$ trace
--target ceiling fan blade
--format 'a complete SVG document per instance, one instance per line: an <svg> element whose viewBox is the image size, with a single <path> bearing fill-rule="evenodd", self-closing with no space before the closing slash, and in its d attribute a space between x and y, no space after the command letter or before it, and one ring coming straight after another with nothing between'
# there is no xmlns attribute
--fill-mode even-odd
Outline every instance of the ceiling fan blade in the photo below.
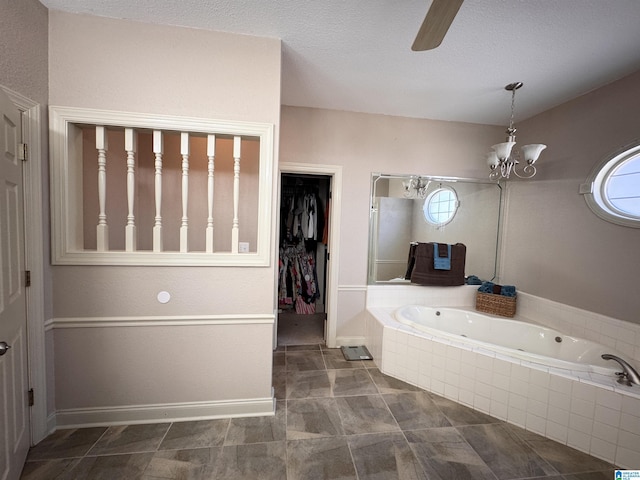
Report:
<svg viewBox="0 0 640 480"><path fill-rule="evenodd" d="M433 1L411 48L414 51L421 51L433 49L440 45L444 37L464 0L433 0Z"/></svg>

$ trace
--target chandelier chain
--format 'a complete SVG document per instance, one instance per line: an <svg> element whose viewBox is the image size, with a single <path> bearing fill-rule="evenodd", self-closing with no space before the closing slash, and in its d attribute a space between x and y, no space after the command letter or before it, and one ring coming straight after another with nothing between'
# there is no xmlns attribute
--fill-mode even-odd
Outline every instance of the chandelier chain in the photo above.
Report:
<svg viewBox="0 0 640 480"><path fill-rule="evenodd" d="M513 131L514 120L515 104L515 97L516 89L515 87L512 91L511 108L511 112L509 130Z"/></svg>

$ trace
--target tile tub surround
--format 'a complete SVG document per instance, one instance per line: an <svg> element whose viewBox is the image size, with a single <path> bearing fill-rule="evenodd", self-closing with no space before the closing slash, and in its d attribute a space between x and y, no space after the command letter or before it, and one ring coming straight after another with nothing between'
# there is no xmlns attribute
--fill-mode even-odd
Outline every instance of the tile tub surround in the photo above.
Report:
<svg viewBox="0 0 640 480"><path fill-rule="evenodd" d="M636 366L640 366L640 324L635 324L538 297L519 291L518 294L516 318L556 329L566 334L579 337L609 346L636 361ZM442 287L425 287L406 283L397 285L368 285L366 307L398 307L410 304L416 304L429 306L475 308L475 297L478 286Z"/></svg>
<svg viewBox="0 0 640 480"><path fill-rule="evenodd" d="M479 348L473 348L443 339L431 338L395 321L392 315L396 307L370 307L367 312L367 344L381 372L505 421L625 468L640 468L640 386L625 387L615 383L615 378L550 368L514 359Z"/></svg>
<svg viewBox="0 0 640 480"><path fill-rule="evenodd" d="M275 416L64 430L59 430L31 450L22 478L32 480L59 478L157 479L302 480L433 479L479 479L502 480L528 478L556 480L610 480L613 476L613 465L401 381L382 374L372 361L346 362L340 350L311 345L282 347L274 353L274 384L277 407Z"/></svg>

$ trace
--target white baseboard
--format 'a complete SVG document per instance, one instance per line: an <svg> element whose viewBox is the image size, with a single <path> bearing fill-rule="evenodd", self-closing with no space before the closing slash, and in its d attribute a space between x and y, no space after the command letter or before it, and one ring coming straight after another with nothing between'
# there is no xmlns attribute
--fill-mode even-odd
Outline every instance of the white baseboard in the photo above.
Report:
<svg viewBox="0 0 640 480"><path fill-rule="evenodd" d="M49 414L46 419L46 430L43 439L47 436L55 432L56 430L56 416L55 412L50 414ZM36 444L38 441L40 440L36 440Z"/></svg>
<svg viewBox="0 0 640 480"><path fill-rule="evenodd" d="M365 336L355 336L351 337L341 336L336 338L336 343L338 347L343 346L357 346L365 344Z"/></svg>
<svg viewBox="0 0 640 480"><path fill-rule="evenodd" d="M87 427L170 422L183 421L204 420L235 417L272 416L275 412L275 397L253 399L207 402L198 402L174 404L160 404L60 410L55 413L55 429L82 428Z"/></svg>

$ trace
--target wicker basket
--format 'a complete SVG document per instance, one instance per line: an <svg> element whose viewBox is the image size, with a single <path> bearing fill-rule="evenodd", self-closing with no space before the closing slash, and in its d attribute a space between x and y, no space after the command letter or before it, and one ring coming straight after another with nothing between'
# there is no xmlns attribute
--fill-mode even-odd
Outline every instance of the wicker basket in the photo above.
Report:
<svg viewBox="0 0 640 480"><path fill-rule="evenodd" d="M476 297L476 310L487 313L507 317L513 317L516 312L516 297L508 297L503 295L477 292Z"/></svg>

